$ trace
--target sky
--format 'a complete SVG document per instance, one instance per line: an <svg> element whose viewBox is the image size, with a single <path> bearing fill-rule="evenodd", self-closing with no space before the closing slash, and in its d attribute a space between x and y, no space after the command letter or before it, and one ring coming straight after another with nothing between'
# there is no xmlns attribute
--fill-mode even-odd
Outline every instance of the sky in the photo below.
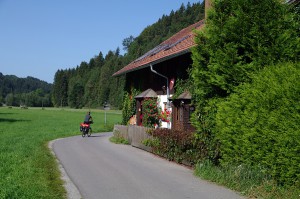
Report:
<svg viewBox="0 0 300 199"><path fill-rule="evenodd" d="M169 15L172 10L177 11L182 4L202 2L202 0L147 0L81 0L0 0L0 72L4 75L16 75L17 77L24 78L28 76L34 77L49 83L53 83L55 73L59 70L63 69L74 68L79 65L83 61L89 62L90 59L96 56L101 52L105 56L109 50L115 51L119 47L122 55L122 41L131 35L136 37L148 26L156 22L164 15Z"/></svg>

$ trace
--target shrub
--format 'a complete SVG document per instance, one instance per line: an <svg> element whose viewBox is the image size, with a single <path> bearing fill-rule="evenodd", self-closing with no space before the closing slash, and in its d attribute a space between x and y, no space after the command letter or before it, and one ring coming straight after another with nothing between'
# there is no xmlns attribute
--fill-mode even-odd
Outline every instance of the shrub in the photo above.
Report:
<svg viewBox="0 0 300 199"><path fill-rule="evenodd" d="M276 181L281 184L288 184L299 183L300 175L299 165L300 165L300 103L300 64L291 64L287 63L266 68L253 78L253 83L244 84L238 87L235 94L228 97L227 101L219 104L218 108L216 130L218 139L221 144L220 148L222 156L222 165L233 164L244 164L256 166L262 166L268 170Z"/></svg>
<svg viewBox="0 0 300 199"><path fill-rule="evenodd" d="M125 92L124 97L122 112L122 123L123 125L127 125L128 122L132 116L136 114L136 100L134 98L138 93L139 91L135 89L131 89L131 93Z"/></svg>
<svg viewBox="0 0 300 199"><path fill-rule="evenodd" d="M149 144L149 141L147 142L149 146L151 146L154 153L176 162L181 163L184 161L188 162L192 165L194 165L205 156L205 151L203 151L203 144L195 137L193 132L184 130L175 130L163 128L159 128L149 132L153 137L152 141Z"/></svg>
<svg viewBox="0 0 300 199"><path fill-rule="evenodd" d="M154 127L159 124L159 113L157 105L157 99L155 98L145 98L142 103L142 122L143 126L148 127Z"/></svg>
<svg viewBox="0 0 300 199"><path fill-rule="evenodd" d="M299 22L299 18L289 11L287 4L283 3L279 0L262 0L258 1L238 0L231 1L215 0L211 8L205 21L205 28L200 30L196 34L195 41L197 45L192 49L192 55L193 65L189 72L192 83L192 89L193 103L196 109L192 116L192 120L193 124L199 133L199 138L204 141L209 152L209 159L217 163L219 156L218 147L219 143L215 141L216 132L215 130L216 122L215 118L217 110L216 105L225 98L235 91L236 87L244 83L249 83L252 79L252 75L271 65L285 61L299 61L300 51Z"/></svg>
<svg viewBox="0 0 300 199"><path fill-rule="evenodd" d="M113 135L109 140L114 143L119 144L124 144L128 145L129 143L129 141L124 138L121 134L120 131L116 130L114 130Z"/></svg>

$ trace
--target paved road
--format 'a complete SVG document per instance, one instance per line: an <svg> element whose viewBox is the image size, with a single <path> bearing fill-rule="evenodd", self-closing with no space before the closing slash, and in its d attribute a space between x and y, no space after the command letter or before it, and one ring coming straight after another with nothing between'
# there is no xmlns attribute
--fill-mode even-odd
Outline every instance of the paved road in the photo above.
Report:
<svg viewBox="0 0 300 199"><path fill-rule="evenodd" d="M117 145L112 143L107 139L113 134L109 133L93 134L93 137L88 137L84 138L78 136L57 140L52 145L54 152L70 178L77 188L84 199L183 199L187 198L192 199L231 199L242 198L233 192L224 188L205 181L203 181L193 175L193 171L183 166L165 160L145 151L126 145Z"/></svg>

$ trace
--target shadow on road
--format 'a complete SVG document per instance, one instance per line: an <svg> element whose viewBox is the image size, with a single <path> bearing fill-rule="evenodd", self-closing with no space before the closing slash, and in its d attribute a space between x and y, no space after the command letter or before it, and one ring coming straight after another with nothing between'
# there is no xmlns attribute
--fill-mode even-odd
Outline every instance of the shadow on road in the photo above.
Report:
<svg viewBox="0 0 300 199"><path fill-rule="evenodd" d="M91 136L89 136L89 137L103 137L101 135L91 135ZM88 137L88 136L87 137Z"/></svg>

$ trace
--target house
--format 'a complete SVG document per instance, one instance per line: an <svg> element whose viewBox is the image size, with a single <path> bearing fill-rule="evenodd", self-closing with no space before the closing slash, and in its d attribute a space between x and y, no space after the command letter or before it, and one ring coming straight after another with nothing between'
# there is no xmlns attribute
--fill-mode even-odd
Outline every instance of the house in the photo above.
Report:
<svg viewBox="0 0 300 199"><path fill-rule="evenodd" d="M190 116L194 109L191 105L191 94L187 92L184 92L175 99L172 98L174 91L174 86L179 79L184 80L188 78L188 70L191 66L192 62L191 55L191 48L195 46L196 44L194 40L195 36L195 30L201 30L204 26L204 19L183 29L171 37L160 44L112 75L115 76L126 75L126 89L134 88L138 90L142 91L139 95L135 96L137 102L136 107L136 124L141 126L142 122L141 111L142 113L142 102L144 98L151 97L158 98L159 105L164 113L171 113L171 120L162 121L161 124L163 128L182 129L194 129L190 122ZM207 15L207 11L211 6L211 0L205 0L205 16Z"/></svg>
<svg viewBox="0 0 300 199"><path fill-rule="evenodd" d="M161 108L164 111L172 112L172 122L162 122L162 127L171 128L190 128L189 119L190 111L194 110L188 107L191 101L191 96L188 94L183 94L180 99L172 100L176 103L170 103L170 99L174 92L174 85L176 84L176 80L181 79L187 79L188 77L187 69L191 66L192 62L191 55L191 48L195 46L194 37L195 37L194 30L200 30L204 25L204 20L202 20L183 29L142 56L132 62L120 70L113 74L113 76L126 75L126 88L135 88L143 92L140 95L136 96L138 100L137 107L137 125L141 125L141 119L140 117L142 108L141 105L142 99L146 97L150 93L152 97L157 97ZM178 100L184 103L177 103Z"/></svg>

